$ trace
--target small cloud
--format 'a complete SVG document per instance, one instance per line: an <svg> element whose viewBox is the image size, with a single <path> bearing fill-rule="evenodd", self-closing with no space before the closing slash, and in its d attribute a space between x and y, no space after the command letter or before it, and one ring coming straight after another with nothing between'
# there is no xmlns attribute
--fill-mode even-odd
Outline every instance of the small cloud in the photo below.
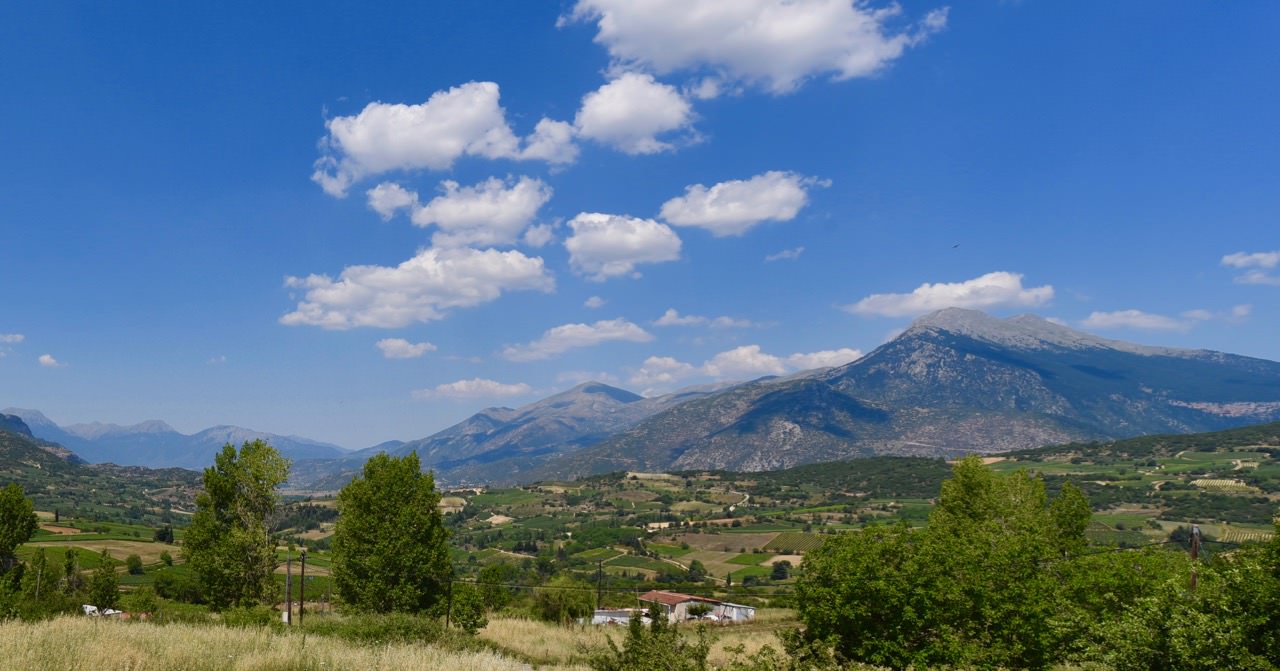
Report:
<svg viewBox="0 0 1280 671"><path fill-rule="evenodd" d="M711 318L695 315L682 315L673 308L669 308L660 318L652 323L656 326L685 326L706 325L712 328L749 328L757 325L753 321L742 319L738 319L726 316Z"/></svg>
<svg viewBox="0 0 1280 671"><path fill-rule="evenodd" d="M210 365L221 365L227 363L228 359L226 355L219 355L210 358L206 361Z"/></svg>
<svg viewBox="0 0 1280 671"><path fill-rule="evenodd" d="M1206 321L1212 319L1213 315L1210 311L1203 309L1195 309L1183 312L1181 316L1186 319L1197 321Z"/></svg>
<svg viewBox="0 0 1280 671"><path fill-rule="evenodd" d="M563 242L570 255L570 265L577 272L599 282L616 277L638 277L635 266L642 263L659 263L679 260L682 241L671 228L654 220L599 213L580 213L567 223L573 234Z"/></svg>
<svg viewBox="0 0 1280 671"><path fill-rule="evenodd" d="M58 368L65 367L65 364L61 363L53 356L49 354L43 354L38 357L38 363L42 366L52 368Z"/></svg>
<svg viewBox="0 0 1280 671"><path fill-rule="evenodd" d="M1221 260L1222 265L1246 271L1234 278L1235 283L1246 284L1280 286L1280 275L1276 275L1269 272L1280 266L1280 250L1269 252L1256 252L1252 253L1238 252L1224 256Z"/></svg>
<svg viewBox="0 0 1280 671"><path fill-rule="evenodd" d="M0 334L0 344L17 344L23 342L26 337L22 334Z"/></svg>
<svg viewBox="0 0 1280 671"><path fill-rule="evenodd" d="M1252 305L1248 304L1235 305L1231 310L1231 315L1233 318L1242 319L1249 316L1252 312Z"/></svg>
<svg viewBox="0 0 1280 671"><path fill-rule="evenodd" d="M784 357L766 353L758 344L739 347L719 353L698 367L671 357L652 356L646 359L640 368L635 370L629 380L631 384L644 387L646 394L655 393L662 389L668 389L685 380L695 377L706 377L720 379L742 379L770 375L781 375L810 369L841 366L861 358L862 352L856 349L844 348L807 353L797 353Z"/></svg>
<svg viewBox="0 0 1280 671"><path fill-rule="evenodd" d="M806 247L800 246L792 249L783 250L774 254L769 255L764 258L765 262L773 262L781 260L789 260L791 261L798 260Z"/></svg>
<svg viewBox="0 0 1280 671"><path fill-rule="evenodd" d="M828 186L829 182L789 172L771 171L743 180L730 180L708 187L698 184L687 186L685 195L668 200L661 208L662 218L673 225L705 228L716 237L739 236L765 221L783 222L793 220L808 201L808 188Z"/></svg>
<svg viewBox="0 0 1280 671"><path fill-rule="evenodd" d="M556 382L563 384L579 384L587 382L599 382L607 384L618 384L620 381L617 376L606 372L576 371L565 371L556 375Z"/></svg>
<svg viewBox="0 0 1280 671"><path fill-rule="evenodd" d="M540 224L529 227L522 236L522 242L527 246L534 248L540 248L545 246L554 240L554 233L555 225L551 224Z"/></svg>
<svg viewBox="0 0 1280 671"><path fill-rule="evenodd" d="M604 306L607 302L606 300L599 296L590 296L584 303L584 307L591 309L597 309Z"/></svg>
<svg viewBox="0 0 1280 671"><path fill-rule="evenodd" d="M411 343L405 339L395 338L379 340L376 345L383 353L384 357L390 359L404 359L421 357L426 353L438 349L435 345L429 342Z"/></svg>
<svg viewBox="0 0 1280 671"><path fill-rule="evenodd" d="M1000 271L989 273L970 280L952 283L924 283L910 293L888 294L874 294L841 309L855 314L894 317L915 316L951 307L982 309L1017 307L1035 307L1048 303L1054 296L1053 286L1023 287L1023 274Z"/></svg>
<svg viewBox="0 0 1280 671"><path fill-rule="evenodd" d="M1126 328L1150 330L1180 331L1190 328L1187 322L1161 315L1149 313L1134 309L1106 312L1094 311L1080 324L1087 328L1105 329Z"/></svg>
<svg viewBox="0 0 1280 671"><path fill-rule="evenodd" d="M418 400L425 400L437 398L452 398L456 399L473 398L489 398L519 396L529 394L533 389L526 383L507 384L488 379L474 378L439 385L432 389L424 389L412 391L412 397Z"/></svg>
<svg viewBox="0 0 1280 671"><path fill-rule="evenodd" d="M594 346L606 342L614 341L645 342L653 340L653 336L637 325L622 318L610 320L603 320L590 324L577 323L561 325L548 330L540 338L525 345L514 345L506 347L503 351L504 358L513 361L529 361L547 359L571 349Z"/></svg>

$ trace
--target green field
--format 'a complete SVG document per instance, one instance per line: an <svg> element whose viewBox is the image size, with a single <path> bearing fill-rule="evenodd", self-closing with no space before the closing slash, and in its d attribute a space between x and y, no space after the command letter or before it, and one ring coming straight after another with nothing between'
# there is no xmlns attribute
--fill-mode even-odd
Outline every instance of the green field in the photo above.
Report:
<svg viewBox="0 0 1280 671"><path fill-rule="evenodd" d="M767 544L764 549L785 553L802 553L816 549L821 546L823 539L820 535L797 532L782 532Z"/></svg>

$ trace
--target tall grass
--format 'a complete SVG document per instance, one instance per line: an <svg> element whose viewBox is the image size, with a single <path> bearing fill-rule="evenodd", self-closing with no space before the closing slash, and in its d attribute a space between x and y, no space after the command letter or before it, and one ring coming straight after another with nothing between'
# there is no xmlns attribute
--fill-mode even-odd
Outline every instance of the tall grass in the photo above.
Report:
<svg viewBox="0 0 1280 671"><path fill-rule="evenodd" d="M73 671L226 671L331 671L336 670L371 671L515 671L529 668L524 664L492 652L455 653L429 646L413 644L394 644L363 647L325 636L303 636L295 632L281 633L265 628L234 628L180 624L158 625L76 617L67 617L36 623L12 621L0 623L0 669L19 669Z"/></svg>

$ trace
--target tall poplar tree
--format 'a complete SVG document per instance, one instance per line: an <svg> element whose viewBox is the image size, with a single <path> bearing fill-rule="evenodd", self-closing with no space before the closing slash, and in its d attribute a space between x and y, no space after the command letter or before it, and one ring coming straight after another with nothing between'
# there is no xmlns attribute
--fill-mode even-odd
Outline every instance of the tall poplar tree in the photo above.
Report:
<svg viewBox="0 0 1280 671"><path fill-rule="evenodd" d="M214 608L260 603L269 599L274 593L273 572L276 566L275 549L268 532L267 520L275 511L279 500L275 489L287 479L289 462L263 440L243 443L239 451L228 443L216 457L214 465L205 469L203 478L204 490L197 498L197 510L183 540L182 551L196 574L206 597Z"/></svg>
<svg viewBox="0 0 1280 671"><path fill-rule="evenodd" d="M425 613L434 610L445 598L452 574L452 566L447 543L448 534L438 507L440 500L432 474L422 472L416 452L400 458L379 454L365 463L362 475L358 476L339 493L337 504L340 513L332 541L332 568L335 587L345 603L357 611Z"/></svg>

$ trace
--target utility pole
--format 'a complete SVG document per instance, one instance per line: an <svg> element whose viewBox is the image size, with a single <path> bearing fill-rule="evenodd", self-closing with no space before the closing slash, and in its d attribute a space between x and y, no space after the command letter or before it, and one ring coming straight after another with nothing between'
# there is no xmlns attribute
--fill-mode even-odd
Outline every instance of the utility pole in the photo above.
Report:
<svg viewBox="0 0 1280 671"><path fill-rule="evenodd" d="M299 612L298 625L302 626L305 604L305 569L307 552L304 546L300 551L300 587Z"/></svg>
<svg viewBox="0 0 1280 671"><path fill-rule="evenodd" d="M596 601L596 607L598 610L601 606L602 592L602 570L603 560L599 560L598 563L596 580L597 584Z"/></svg>
<svg viewBox="0 0 1280 671"><path fill-rule="evenodd" d="M1193 592L1197 587L1198 577L1196 565L1201 545L1201 532L1198 525L1193 525L1190 547L1190 557L1192 562L1190 582L1190 588Z"/></svg>
<svg viewBox="0 0 1280 671"><path fill-rule="evenodd" d="M291 569L291 563L292 549L286 551L286 583L285 587L286 593L285 624L292 624L292 600Z"/></svg>

